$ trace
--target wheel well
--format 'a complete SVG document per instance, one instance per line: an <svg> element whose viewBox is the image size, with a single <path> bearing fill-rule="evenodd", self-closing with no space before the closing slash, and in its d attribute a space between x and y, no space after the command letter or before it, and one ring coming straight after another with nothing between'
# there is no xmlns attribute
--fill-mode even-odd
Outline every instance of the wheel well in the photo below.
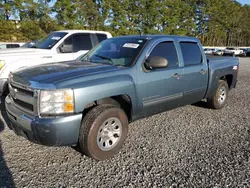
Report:
<svg viewBox="0 0 250 188"><path fill-rule="evenodd" d="M127 116L129 121L131 121L132 117L132 103L131 98L127 95L117 95L119 96L114 96L101 99L94 101L88 104L85 108L83 112L84 117L86 113L94 107L98 105L109 104L113 105L122 109L123 109Z"/></svg>
<svg viewBox="0 0 250 188"><path fill-rule="evenodd" d="M232 84L233 80L233 75L226 75L222 77L221 76L220 80L224 80L227 81L228 87L231 89Z"/></svg>

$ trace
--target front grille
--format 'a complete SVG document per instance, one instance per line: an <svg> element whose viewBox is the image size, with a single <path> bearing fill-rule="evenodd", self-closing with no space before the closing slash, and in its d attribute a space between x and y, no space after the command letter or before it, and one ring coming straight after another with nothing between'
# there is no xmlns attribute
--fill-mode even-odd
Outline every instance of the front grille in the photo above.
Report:
<svg viewBox="0 0 250 188"><path fill-rule="evenodd" d="M11 97L13 101L15 106L31 114L34 114L34 116L37 112L36 108L37 104L37 97L35 96L35 92L30 89L26 89L26 88L15 83L9 83L9 85L10 97Z"/></svg>
<svg viewBox="0 0 250 188"><path fill-rule="evenodd" d="M34 109L33 105L30 104L25 102L18 99L13 99L14 102L18 105L22 107L31 111L34 111Z"/></svg>
<svg viewBox="0 0 250 188"><path fill-rule="evenodd" d="M32 91L27 90L20 88L17 87L12 84L11 83L11 87L15 90L17 90L22 93L30 96L33 97L34 92Z"/></svg>

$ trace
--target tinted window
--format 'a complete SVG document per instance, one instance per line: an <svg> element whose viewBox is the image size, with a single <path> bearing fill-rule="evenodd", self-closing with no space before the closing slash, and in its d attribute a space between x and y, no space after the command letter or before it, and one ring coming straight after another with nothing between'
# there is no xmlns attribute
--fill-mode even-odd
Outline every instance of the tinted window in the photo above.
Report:
<svg viewBox="0 0 250 188"><path fill-rule="evenodd" d="M16 48L20 46L17 44L7 44L6 47L9 48Z"/></svg>
<svg viewBox="0 0 250 188"><path fill-rule="evenodd" d="M173 42L163 42L159 44L158 44L153 50L150 55L151 56L158 56L166 58L168 61L168 67L177 67L178 65L178 58L175 46Z"/></svg>
<svg viewBox="0 0 250 188"><path fill-rule="evenodd" d="M103 40L107 39L107 35L103 34L96 34L97 37L99 42L103 41Z"/></svg>
<svg viewBox="0 0 250 188"><path fill-rule="evenodd" d="M71 36L69 37L64 40L63 47L68 49L67 52L62 52L65 53L72 53L73 51L73 39L72 38L74 37Z"/></svg>
<svg viewBox="0 0 250 188"><path fill-rule="evenodd" d="M186 66L193 65L201 64L202 62L202 57L201 52L197 43L189 42L180 42L180 46L181 48L184 61L184 65Z"/></svg>
<svg viewBox="0 0 250 188"><path fill-rule="evenodd" d="M73 52L77 52L81 50L90 50L92 47L91 39L89 34L76 34L78 35L74 35L73 38Z"/></svg>
<svg viewBox="0 0 250 188"><path fill-rule="evenodd" d="M35 41L28 42L21 46L21 48L30 48L34 46L35 46L35 45L38 40L33 40Z"/></svg>

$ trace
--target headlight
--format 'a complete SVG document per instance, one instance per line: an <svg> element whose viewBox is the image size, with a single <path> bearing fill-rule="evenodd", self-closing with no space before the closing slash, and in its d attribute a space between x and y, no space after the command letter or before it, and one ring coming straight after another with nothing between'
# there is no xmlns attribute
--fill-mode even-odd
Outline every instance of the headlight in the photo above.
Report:
<svg viewBox="0 0 250 188"><path fill-rule="evenodd" d="M0 60L0 71L5 64L5 61L4 60Z"/></svg>
<svg viewBox="0 0 250 188"><path fill-rule="evenodd" d="M71 89L66 89L64 90L49 90L51 91L42 90L40 93L40 113L41 115L58 114L73 113L74 111L74 97L73 90Z"/></svg>

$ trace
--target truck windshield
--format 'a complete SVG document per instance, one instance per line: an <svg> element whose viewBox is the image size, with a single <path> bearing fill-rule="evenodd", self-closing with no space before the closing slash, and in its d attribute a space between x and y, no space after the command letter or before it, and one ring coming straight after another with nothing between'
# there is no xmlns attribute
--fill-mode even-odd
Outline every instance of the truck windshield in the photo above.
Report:
<svg viewBox="0 0 250 188"><path fill-rule="evenodd" d="M40 40L33 46L30 48L34 47L32 48L46 49L50 49L57 43L66 35L69 33L66 32L55 32L50 34L44 38Z"/></svg>
<svg viewBox="0 0 250 188"><path fill-rule="evenodd" d="M133 63L136 58L144 46L147 40L143 39L133 38L110 38L100 43L87 53L83 56L78 58L79 60L84 61L88 61L96 63L103 63L112 64L116 66L120 66L127 67L132 66Z"/></svg>

